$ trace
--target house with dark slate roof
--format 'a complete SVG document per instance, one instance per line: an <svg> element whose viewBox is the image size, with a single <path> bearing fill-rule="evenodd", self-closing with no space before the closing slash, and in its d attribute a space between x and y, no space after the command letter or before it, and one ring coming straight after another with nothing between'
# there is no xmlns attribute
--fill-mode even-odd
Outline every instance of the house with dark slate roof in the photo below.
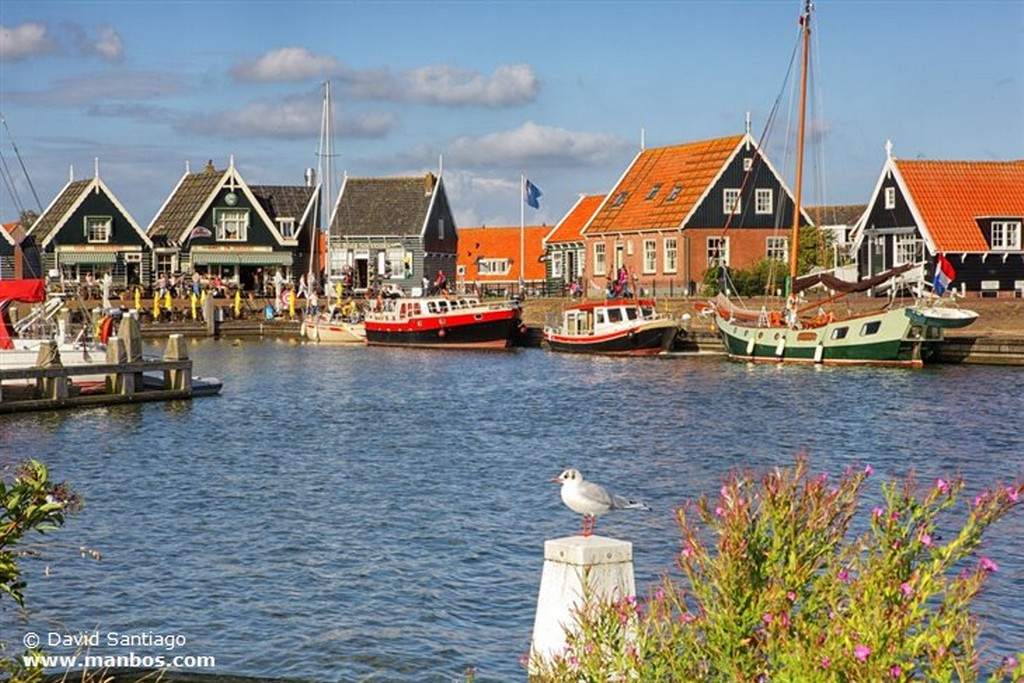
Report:
<svg viewBox="0 0 1024 683"><path fill-rule="evenodd" d="M943 253L955 269L956 276L952 284L964 293L971 292L990 297L1024 295L1024 160L990 161L903 160L893 156L891 144L886 144L887 157L866 211L857 226L854 242L860 277L867 278L893 267L908 263L926 264L925 278L931 280L937 253Z"/></svg>
<svg viewBox="0 0 1024 683"><path fill-rule="evenodd" d="M91 277L98 282L107 272L112 276L115 289L134 284L148 284L150 276L150 258L152 243L144 231L100 177L98 164L93 178L69 181L29 229L28 236L39 251L42 269L47 273L56 272L62 280L84 283Z"/></svg>
<svg viewBox="0 0 1024 683"><path fill-rule="evenodd" d="M248 186L235 166L233 157L227 169L216 169L211 160L203 171L196 173L186 171L146 231L153 243L154 275L177 273L188 275L194 272L215 276L249 291L267 286L278 271L293 282L308 270L311 248L317 238L310 233L317 229L316 211L318 190L309 180L305 186Z"/></svg>
<svg viewBox="0 0 1024 683"><path fill-rule="evenodd" d="M423 280L433 281L441 270L450 282L455 282L458 245L458 234L442 178L428 172L424 176L379 178L345 177L329 225L328 268L332 284L347 278L352 288L360 292L388 285L400 287L406 294L422 292Z"/></svg>

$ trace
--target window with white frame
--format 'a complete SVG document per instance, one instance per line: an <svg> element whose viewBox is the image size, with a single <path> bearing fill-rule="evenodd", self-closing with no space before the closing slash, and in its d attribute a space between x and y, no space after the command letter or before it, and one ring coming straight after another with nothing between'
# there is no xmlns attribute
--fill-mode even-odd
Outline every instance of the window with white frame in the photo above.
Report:
<svg viewBox="0 0 1024 683"><path fill-rule="evenodd" d="M664 240L664 252L663 256L664 272L669 273L677 273L678 265L677 238L671 237Z"/></svg>
<svg viewBox="0 0 1024 683"><path fill-rule="evenodd" d="M893 256L894 260L893 265L897 266L905 264L916 264L924 261L924 245L922 240L915 234L905 234L903 235L894 235L893 244Z"/></svg>
<svg viewBox="0 0 1024 683"><path fill-rule="evenodd" d="M249 209L214 209L214 219L216 226L216 241L246 241L249 224Z"/></svg>
<svg viewBox="0 0 1024 683"><path fill-rule="evenodd" d="M283 238L290 239L295 237L296 229L296 222L294 218L278 218L277 221L279 230Z"/></svg>
<svg viewBox="0 0 1024 683"><path fill-rule="evenodd" d="M991 232L991 248L994 250L1021 250L1021 229L1022 223L1019 221L993 221Z"/></svg>
<svg viewBox="0 0 1024 683"><path fill-rule="evenodd" d="M603 275L607 273L606 252L606 245L602 242L594 243L594 272L598 275Z"/></svg>
<svg viewBox="0 0 1024 683"><path fill-rule="evenodd" d="M707 265L710 266L718 264L729 266L729 237L707 237Z"/></svg>
<svg viewBox="0 0 1024 683"><path fill-rule="evenodd" d="M884 190L884 208L887 210L895 209L896 205L896 187L886 187Z"/></svg>
<svg viewBox="0 0 1024 683"><path fill-rule="evenodd" d="M657 268L657 251L656 240L652 239L643 239L643 273L648 274L656 273Z"/></svg>
<svg viewBox="0 0 1024 683"><path fill-rule="evenodd" d="M564 262L564 253L561 251L555 251L550 255L551 271L551 278L562 279L564 270L563 266Z"/></svg>
<svg viewBox="0 0 1024 683"><path fill-rule="evenodd" d="M783 236L771 236L766 238L766 259L788 262L788 238Z"/></svg>
<svg viewBox="0 0 1024 683"><path fill-rule="evenodd" d="M507 275L510 271L510 260L506 258L483 258L478 261L478 271L480 275Z"/></svg>
<svg viewBox="0 0 1024 683"><path fill-rule="evenodd" d="M737 214L741 212L740 191L738 188L727 188L723 190L723 212L726 214Z"/></svg>
<svg viewBox="0 0 1024 683"><path fill-rule="evenodd" d="M773 210L773 190L770 188L758 188L755 192L755 210L757 214L772 214Z"/></svg>
<svg viewBox="0 0 1024 683"><path fill-rule="evenodd" d="M109 243L112 230L112 217L108 216L85 216L85 230L87 242L92 243Z"/></svg>
<svg viewBox="0 0 1024 683"><path fill-rule="evenodd" d="M386 249L386 263L385 276L392 278L403 278L408 277L405 267L406 253L404 247L400 246L391 246Z"/></svg>
<svg viewBox="0 0 1024 683"><path fill-rule="evenodd" d="M445 222L443 218L438 218L438 239L442 241L445 237Z"/></svg>

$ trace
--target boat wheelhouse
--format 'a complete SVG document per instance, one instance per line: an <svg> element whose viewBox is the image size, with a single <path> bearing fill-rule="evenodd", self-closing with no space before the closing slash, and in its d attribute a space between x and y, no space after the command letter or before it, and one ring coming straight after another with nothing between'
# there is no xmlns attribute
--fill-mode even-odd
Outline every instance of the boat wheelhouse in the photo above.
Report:
<svg viewBox="0 0 1024 683"><path fill-rule="evenodd" d="M560 352L634 356L659 354L669 349L679 329L678 322L657 313L654 300L633 300L617 299L607 301L583 303L567 308L563 311L560 326L545 326L544 339L551 350Z"/></svg>

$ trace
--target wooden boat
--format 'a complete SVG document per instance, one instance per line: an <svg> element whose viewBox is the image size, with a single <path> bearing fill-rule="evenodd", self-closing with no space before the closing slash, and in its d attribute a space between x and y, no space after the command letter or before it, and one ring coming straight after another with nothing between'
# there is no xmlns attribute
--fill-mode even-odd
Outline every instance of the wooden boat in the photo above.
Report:
<svg viewBox="0 0 1024 683"><path fill-rule="evenodd" d="M870 313L849 314L836 310L832 302L850 293L882 285L910 269L909 264L872 278L855 283L846 283L825 273L798 278L799 230L801 219L802 174L811 14L811 1L807 0L800 21L803 52L800 87L797 150L792 227L789 243L790 291L783 309L755 311L741 308L722 294L705 304L703 314L713 316L728 357L735 360L853 365L868 364L919 367L933 355L942 339L942 330L958 323L969 324L968 317L931 315L907 306L889 306ZM798 297L815 285L824 285L835 293L816 301L805 301Z"/></svg>
<svg viewBox="0 0 1024 683"><path fill-rule="evenodd" d="M551 350L559 352L632 356L659 354L669 349L679 329L679 325L675 320L657 314L654 300L617 300L583 303L566 308L562 313L562 320L558 326L545 326L543 338Z"/></svg>
<svg viewBox="0 0 1024 683"><path fill-rule="evenodd" d="M302 337L310 341L334 344L366 344L366 335L364 323L360 320L344 315L339 310L332 310L316 315L311 315L304 318L300 331Z"/></svg>
<svg viewBox="0 0 1024 683"><path fill-rule="evenodd" d="M402 346L432 348L459 348L500 349L510 347L520 330L520 307L517 301L485 302L476 297L464 296L431 296L425 297L387 299L376 303L364 312L364 322L367 343L372 346Z"/></svg>
<svg viewBox="0 0 1024 683"><path fill-rule="evenodd" d="M910 308L905 311L914 324L946 329L951 329L967 327L976 321L979 313L971 310L935 305L922 306Z"/></svg>

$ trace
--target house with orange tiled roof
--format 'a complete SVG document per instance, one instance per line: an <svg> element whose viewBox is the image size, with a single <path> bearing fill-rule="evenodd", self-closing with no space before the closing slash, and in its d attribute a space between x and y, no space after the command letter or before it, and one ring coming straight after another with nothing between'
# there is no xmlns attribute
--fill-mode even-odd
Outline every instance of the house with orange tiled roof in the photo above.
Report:
<svg viewBox="0 0 1024 683"><path fill-rule="evenodd" d="M550 226L481 227L459 228L458 253L456 263L456 284L460 291L477 291L482 295L493 294L510 295L518 291L521 278L528 291L537 292L543 288L545 277L545 263L543 259L543 240L550 230Z"/></svg>
<svg viewBox="0 0 1024 683"><path fill-rule="evenodd" d="M563 295L569 292L571 283L578 282L582 288L586 252L583 228L591 219L604 200L606 195L582 195L566 214L543 239L544 259L546 263L546 291L553 295Z"/></svg>
<svg viewBox="0 0 1024 683"><path fill-rule="evenodd" d="M1024 251L1022 247L1022 224L1024 220L1024 160L1006 161L964 161L904 160L893 157L891 144L887 144L887 158L867 208L856 229L853 247L857 256L859 277L865 278L906 263L927 264L926 277L931 275L937 253L944 253L957 273L952 285L963 293L976 292L988 297L1024 293Z"/></svg>
<svg viewBox="0 0 1024 683"><path fill-rule="evenodd" d="M794 201L783 180L762 153L749 131L744 134L641 150L585 227L587 292L599 294L624 266L630 274L630 289L657 295L696 293L707 271L720 265L742 270L765 258L786 260L789 243L788 235ZM803 212L802 225L810 222Z"/></svg>

